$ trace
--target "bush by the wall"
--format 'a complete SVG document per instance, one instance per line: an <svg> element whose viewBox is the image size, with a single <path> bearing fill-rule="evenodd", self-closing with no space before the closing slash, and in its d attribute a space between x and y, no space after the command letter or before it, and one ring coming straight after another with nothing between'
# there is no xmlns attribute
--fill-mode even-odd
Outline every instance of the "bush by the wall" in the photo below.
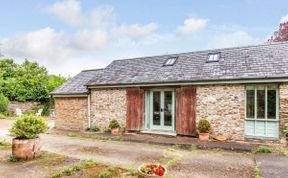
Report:
<svg viewBox="0 0 288 178"><path fill-rule="evenodd" d="M7 113L8 109L9 101L7 97L2 94L4 93L0 93L0 113Z"/></svg>
<svg viewBox="0 0 288 178"><path fill-rule="evenodd" d="M32 115L25 115L21 117L21 118L14 122L14 123L11 129L10 128L10 133L18 139L33 139L37 138L40 133L44 133L47 131L48 127L46 122L42 118Z"/></svg>

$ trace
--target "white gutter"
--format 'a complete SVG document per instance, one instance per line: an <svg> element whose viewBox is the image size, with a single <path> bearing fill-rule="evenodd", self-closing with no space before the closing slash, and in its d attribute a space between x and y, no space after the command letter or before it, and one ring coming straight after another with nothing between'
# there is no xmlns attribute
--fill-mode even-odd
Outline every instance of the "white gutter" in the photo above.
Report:
<svg viewBox="0 0 288 178"><path fill-rule="evenodd" d="M90 95L91 97L90 93L87 97L88 99L88 109L87 107L88 113L88 128L91 128L91 108L90 103L91 105L91 101L90 97L91 99Z"/></svg>

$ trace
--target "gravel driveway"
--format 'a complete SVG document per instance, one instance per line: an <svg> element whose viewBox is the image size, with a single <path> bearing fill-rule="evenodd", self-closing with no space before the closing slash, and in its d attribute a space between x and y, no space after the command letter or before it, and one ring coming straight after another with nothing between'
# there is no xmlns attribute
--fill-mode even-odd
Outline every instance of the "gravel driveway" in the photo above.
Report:
<svg viewBox="0 0 288 178"><path fill-rule="evenodd" d="M139 143L108 141L93 139L63 136L59 135L41 135L42 146L42 150L52 154L54 153L70 157L71 159L80 160L92 159L97 162L106 163L110 165L117 166L128 169L134 169L144 163L150 163L154 161L164 164L168 167L168 175L179 178L183 177L196 178L220 178L230 177L237 178L243 177L244 178L255 177L254 172L255 165L254 156L255 155L249 154L219 151L215 151L193 150L194 151L176 149L175 147L154 145ZM13 122L0 120L0 129L3 133L7 133L8 127ZM0 167L4 171L10 170L0 163ZM37 168L37 171L41 172L41 169ZM26 174L23 171L23 176ZM12 168L16 171L15 167Z"/></svg>
<svg viewBox="0 0 288 178"><path fill-rule="evenodd" d="M110 164L128 169L135 168L144 163L155 161L168 165L169 174L174 177L209 178L220 178L231 177L235 178L246 177L244 178L254 177L254 170L255 164L253 156L252 154L233 153L218 151L209 151L197 150L192 151L175 149L175 148L167 146L162 146L137 143L95 140L89 139L73 138L65 136L43 135L42 138L43 146L43 150L54 153L60 154L79 159L93 159L98 162Z"/></svg>

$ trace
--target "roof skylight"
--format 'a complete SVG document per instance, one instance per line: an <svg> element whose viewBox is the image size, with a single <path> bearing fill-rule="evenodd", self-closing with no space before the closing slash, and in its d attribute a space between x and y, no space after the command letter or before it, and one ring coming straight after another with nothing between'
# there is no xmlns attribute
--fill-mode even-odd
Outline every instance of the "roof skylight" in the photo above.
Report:
<svg viewBox="0 0 288 178"><path fill-rule="evenodd" d="M218 62L220 58L220 53L211 53L207 55L209 56L208 57L207 62Z"/></svg>
<svg viewBox="0 0 288 178"><path fill-rule="evenodd" d="M168 58L165 62L163 66L170 66L174 65L178 57L170 57L172 58Z"/></svg>

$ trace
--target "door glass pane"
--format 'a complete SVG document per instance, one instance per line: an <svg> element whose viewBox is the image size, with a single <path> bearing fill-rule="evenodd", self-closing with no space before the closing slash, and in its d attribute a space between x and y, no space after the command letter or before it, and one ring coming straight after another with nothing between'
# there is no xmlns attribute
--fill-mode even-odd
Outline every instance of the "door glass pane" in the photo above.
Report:
<svg viewBox="0 0 288 178"><path fill-rule="evenodd" d="M247 90L246 93L246 117L249 118L254 118L255 116L255 91L253 90Z"/></svg>
<svg viewBox="0 0 288 178"><path fill-rule="evenodd" d="M276 119L276 90L268 90L267 93L268 96L267 96L268 112L267 110L268 119Z"/></svg>
<svg viewBox="0 0 288 178"><path fill-rule="evenodd" d="M173 110L172 105L172 92L170 91L165 91L164 94L164 126L172 126L172 108Z"/></svg>
<svg viewBox="0 0 288 178"><path fill-rule="evenodd" d="M264 88L263 90L258 89L257 92L257 118L259 118L264 119L265 117L265 92Z"/></svg>
<svg viewBox="0 0 288 178"><path fill-rule="evenodd" d="M153 92L153 125L160 125L160 102L161 104L160 99L160 92L156 91L158 92Z"/></svg>

